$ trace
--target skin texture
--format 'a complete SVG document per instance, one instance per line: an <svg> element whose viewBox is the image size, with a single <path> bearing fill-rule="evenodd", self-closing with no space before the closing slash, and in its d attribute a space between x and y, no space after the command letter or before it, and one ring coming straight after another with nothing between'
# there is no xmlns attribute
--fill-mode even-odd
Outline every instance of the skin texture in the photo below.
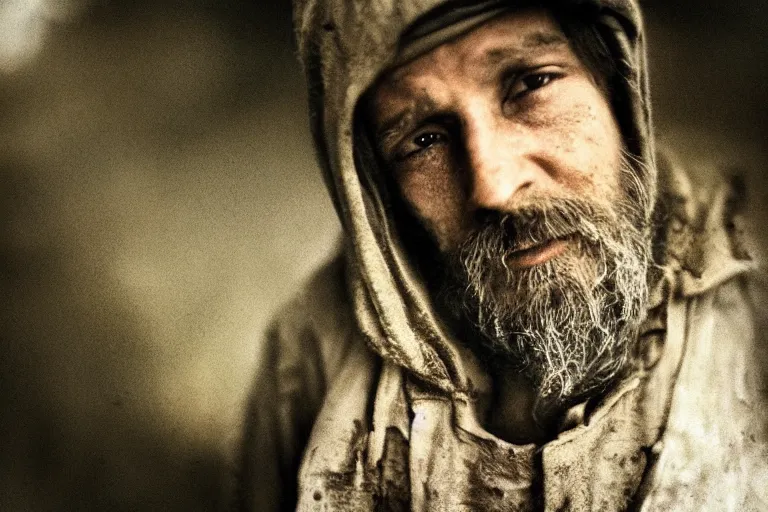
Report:
<svg viewBox="0 0 768 512"><path fill-rule="evenodd" d="M618 197L621 138L609 102L582 62L576 56L555 21L544 10L528 10L504 14L456 40L443 45L385 76L376 86L368 109L379 152L393 175L403 197L431 233L442 251L450 250L464 239L476 216L484 210L511 211L542 198L569 192L611 203ZM536 264L548 259L530 250L514 264ZM541 248L550 258L562 252L556 248Z"/></svg>
<svg viewBox="0 0 768 512"><path fill-rule="evenodd" d="M385 75L373 89L368 106L368 117L379 155L392 175L401 195L434 240L440 252L448 254L461 245L487 212L514 212L550 198L579 197L603 206L612 206L623 197L619 171L622 145L620 131L606 94L576 54L556 22L545 10L534 9L509 12ZM486 427L501 437L514 442L543 442L550 434L535 421L531 410L536 391L514 372L494 372L495 399ZM515 247L505 260L510 268L523 269L542 264L563 254L574 241L566 237Z"/></svg>

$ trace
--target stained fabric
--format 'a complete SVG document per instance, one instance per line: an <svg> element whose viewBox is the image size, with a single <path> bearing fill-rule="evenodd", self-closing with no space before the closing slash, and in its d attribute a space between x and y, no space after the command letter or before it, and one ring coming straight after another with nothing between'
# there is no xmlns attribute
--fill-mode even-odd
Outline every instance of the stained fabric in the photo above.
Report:
<svg viewBox="0 0 768 512"><path fill-rule="evenodd" d="M627 0L563 0L555 3L588 11L610 48L621 78L616 110L627 150L642 164L639 178L650 192L652 201L642 207L647 219L654 219L666 244L660 249L661 272L638 343L639 370L598 401L581 404L570 411L558 437L543 446L511 444L489 433L481 422L492 390L490 379L475 356L444 329L432 310L423 284L412 270L375 177L377 164L357 127L356 110L362 96L382 72L482 23L506 2L297 0L294 7L299 51L308 80L312 130L325 180L346 233L340 256L317 274L277 319L266 340L269 357L254 386L244 442L239 504L245 510L417 510L421 511L518 510L759 510L768 508L766 363L760 271L742 250L735 224L733 186L697 192L679 166L656 157L651 128L642 21L637 3Z"/></svg>
<svg viewBox="0 0 768 512"><path fill-rule="evenodd" d="M713 218L722 218L724 202L692 204L689 195L670 214L669 229L684 239L705 244L706 259L715 267L694 267L690 256L679 260L670 252L667 274L656 289L638 344L643 345L643 368L597 404L590 404L556 439L542 447L511 445L485 431L480 423L484 399L490 392L490 381L469 354L462 354L469 384L467 394L451 395L414 377L412 373L371 351L357 323L347 289L350 265L342 255L315 276L278 319L267 340L275 355L259 383L271 384L254 390L246 446L242 498L248 510L332 510L765 510L768 446L765 381L764 286L753 264L729 255L725 228L704 236Z"/></svg>

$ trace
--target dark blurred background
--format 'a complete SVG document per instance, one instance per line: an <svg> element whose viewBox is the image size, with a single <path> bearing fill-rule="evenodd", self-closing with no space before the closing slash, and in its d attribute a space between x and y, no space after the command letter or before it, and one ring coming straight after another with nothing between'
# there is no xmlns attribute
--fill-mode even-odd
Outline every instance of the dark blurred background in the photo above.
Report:
<svg viewBox="0 0 768 512"><path fill-rule="evenodd" d="M288 3L239 0L0 0L0 154L1 286L0 407L0 510L215 510L223 505L230 490L245 395L258 362L260 334L270 316L330 250L339 228L316 167L307 125L303 80L293 46ZM703 180L711 179L713 168L744 169L749 183L757 226L765 221L768 99L768 5L764 0L669 2L647 1L655 111L660 139Z"/></svg>

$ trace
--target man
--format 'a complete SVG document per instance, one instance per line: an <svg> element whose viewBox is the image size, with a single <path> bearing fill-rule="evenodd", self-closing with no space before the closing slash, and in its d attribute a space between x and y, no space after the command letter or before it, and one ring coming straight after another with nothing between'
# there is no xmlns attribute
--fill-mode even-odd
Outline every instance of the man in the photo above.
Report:
<svg viewBox="0 0 768 512"><path fill-rule="evenodd" d="M321 164L346 233L343 255L321 271L277 320L268 337L268 355L253 391L241 479L242 506L249 509L350 510L768 510L768 451L765 346L761 344L754 270L733 222L739 187L705 191L698 202L683 172L655 157L651 130L642 28L637 4L629 0L531 2L414 0L362 2L307 0L295 6L299 46L309 83L313 128Z"/></svg>

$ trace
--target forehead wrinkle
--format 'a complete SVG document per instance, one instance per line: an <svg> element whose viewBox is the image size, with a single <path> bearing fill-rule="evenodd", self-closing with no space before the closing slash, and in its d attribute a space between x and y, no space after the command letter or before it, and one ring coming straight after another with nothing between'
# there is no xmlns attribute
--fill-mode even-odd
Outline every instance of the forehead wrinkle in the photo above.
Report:
<svg viewBox="0 0 768 512"><path fill-rule="evenodd" d="M542 30L526 35L523 41L523 46L527 48L532 48L558 46L568 44L567 38L559 32Z"/></svg>
<svg viewBox="0 0 768 512"><path fill-rule="evenodd" d="M564 46L568 46L568 41L563 35L555 32L542 31L538 31L533 33L528 34L519 41L511 42L503 46L495 46L483 51L482 60L484 66L491 67L498 66L500 63L512 60L521 61L532 54L536 55L546 51L550 51Z"/></svg>

